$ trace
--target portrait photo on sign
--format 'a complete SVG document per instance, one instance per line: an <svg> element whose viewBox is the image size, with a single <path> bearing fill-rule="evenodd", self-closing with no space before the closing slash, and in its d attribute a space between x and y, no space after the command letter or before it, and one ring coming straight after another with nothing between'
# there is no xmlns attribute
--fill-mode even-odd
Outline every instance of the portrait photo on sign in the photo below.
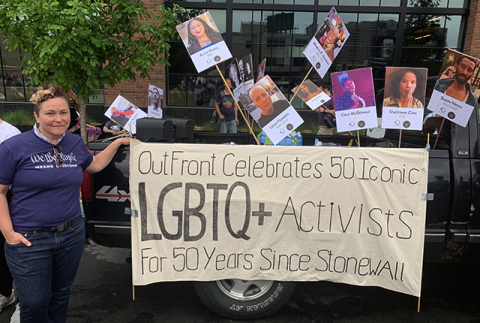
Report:
<svg viewBox="0 0 480 323"><path fill-rule="evenodd" d="M234 90L239 87L242 83L241 75L239 71L237 59L233 59L231 63L227 66L228 75L231 79L232 87Z"/></svg>
<svg viewBox="0 0 480 323"><path fill-rule="evenodd" d="M287 100L282 93L269 76L265 76L250 89L248 93L252 103L245 108L256 121L260 127L264 130L273 143L276 144L303 123L303 120Z"/></svg>
<svg viewBox="0 0 480 323"><path fill-rule="evenodd" d="M151 84L149 84L148 106L148 116L151 117L158 118L162 118L163 114L162 101L163 103L163 90Z"/></svg>
<svg viewBox="0 0 480 323"><path fill-rule="evenodd" d="M350 35L346 27L343 23L335 8L332 8L323 22L320 27L304 49L303 54L321 77L324 78L330 67L333 61L343 47Z"/></svg>
<svg viewBox="0 0 480 323"><path fill-rule="evenodd" d="M326 103L331 98L325 93L310 80L306 79L301 85L296 87L292 89L293 94L294 93L313 110Z"/></svg>
<svg viewBox="0 0 480 323"><path fill-rule="evenodd" d="M223 41L223 38L220 33L209 12L200 15L177 26L177 29L186 47L189 54L192 55Z"/></svg>
<svg viewBox="0 0 480 323"><path fill-rule="evenodd" d="M147 114L126 99L119 95L107 110L104 115L108 118L112 120L124 128L131 133L136 133L136 121L141 118L147 117Z"/></svg>
<svg viewBox="0 0 480 323"><path fill-rule="evenodd" d="M383 106L386 107L414 108L423 109L425 100L426 88L426 82L428 71L428 69L422 68L396 67L387 67L386 70L385 85Z"/></svg>
<svg viewBox="0 0 480 323"><path fill-rule="evenodd" d="M340 51L344 44L346 39L346 32L348 35L348 32L336 10L332 8L326 19L323 22L319 29L315 35L315 39L318 41L329 58L332 63L333 61Z"/></svg>
<svg viewBox="0 0 480 323"><path fill-rule="evenodd" d="M448 49L441 68L439 77L435 85L429 104L427 108L439 115L446 118L451 121L465 127L473 110L478 107L478 96L480 92L480 80L479 73L480 63L479 59L451 49Z"/></svg>
<svg viewBox="0 0 480 323"><path fill-rule="evenodd" d="M266 57L258 66L257 71L257 75L256 82L257 82L265 76L266 61Z"/></svg>
<svg viewBox="0 0 480 323"><path fill-rule="evenodd" d="M428 69L424 68L398 67L386 67L385 87L382 114L382 128L389 129L422 130L424 111L424 106L426 91L426 82L428 73Z"/></svg>
<svg viewBox="0 0 480 323"><path fill-rule="evenodd" d="M243 82L245 83L254 79L254 75L252 65L252 58L251 54L249 54L245 56L238 60L238 64L242 77Z"/></svg>
<svg viewBox="0 0 480 323"><path fill-rule="evenodd" d="M478 95L480 92L480 79L479 75L480 64L480 60L471 56L449 49L443 63L440 74L435 86L435 90L445 94L457 100L473 106L478 99Z"/></svg>
<svg viewBox="0 0 480 323"><path fill-rule="evenodd" d="M290 104L286 99L278 88L268 76L262 79L258 82L250 89L249 94L255 108L260 109L260 115L253 116L261 128L265 127L269 122L273 120L290 106Z"/></svg>
<svg viewBox="0 0 480 323"><path fill-rule="evenodd" d="M210 67L226 60L232 57L231 54L226 45L221 34L209 12L206 12L198 16L182 23L176 26L178 32L198 72L200 72Z"/></svg>
<svg viewBox="0 0 480 323"><path fill-rule="evenodd" d="M363 68L359 69L346 71L331 74L332 82L333 94L335 106L337 126L337 132L358 130L377 127L377 116L375 102L375 95L373 85L372 68Z"/></svg>
<svg viewBox="0 0 480 323"><path fill-rule="evenodd" d="M333 93L335 105L335 111L339 111L363 108L371 106L375 106L375 99L373 85L372 73L370 68L366 68L364 69L360 69L340 72L331 74Z"/></svg>

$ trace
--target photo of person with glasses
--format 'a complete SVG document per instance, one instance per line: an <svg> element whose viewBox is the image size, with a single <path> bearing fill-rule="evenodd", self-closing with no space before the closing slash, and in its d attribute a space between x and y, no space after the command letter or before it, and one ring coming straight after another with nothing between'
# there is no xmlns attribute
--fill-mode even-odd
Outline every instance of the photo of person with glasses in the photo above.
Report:
<svg viewBox="0 0 480 323"><path fill-rule="evenodd" d="M33 129L11 138L0 145L0 159L2 163L0 170L0 229L6 241L5 248L5 256L16 286L19 300L21 322L66 322L71 285L75 278L84 247L85 231L79 203L79 189L83 179L83 172L94 173L101 171L108 165L121 145L129 145L131 138L120 138L111 143L105 150L95 156L91 155L81 138L66 131L70 123L70 115L67 95L56 85L45 85L37 88L30 100L34 106L34 115L37 122ZM6 194L11 185L12 200L8 206Z"/></svg>

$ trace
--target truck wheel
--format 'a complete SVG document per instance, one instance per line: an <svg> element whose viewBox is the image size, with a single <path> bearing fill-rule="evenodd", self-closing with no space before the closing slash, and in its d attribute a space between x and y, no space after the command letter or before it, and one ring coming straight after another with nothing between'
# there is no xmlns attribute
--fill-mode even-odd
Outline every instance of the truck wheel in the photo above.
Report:
<svg viewBox="0 0 480 323"><path fill-rule="evenodd" d="M265 280L249 280L229 279L209 282L194 282L194 287L199 297L206 306L216 313L224 317L232 319L256 319L268 316L279 310L290 298L296 286L295 282L285 282Z"/></svg>

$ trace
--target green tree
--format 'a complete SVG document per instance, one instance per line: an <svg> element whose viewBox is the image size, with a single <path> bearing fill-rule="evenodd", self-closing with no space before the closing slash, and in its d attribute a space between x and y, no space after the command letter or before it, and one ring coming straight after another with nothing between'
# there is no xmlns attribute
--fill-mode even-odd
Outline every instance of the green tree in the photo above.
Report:
<svg viewBox="0 0 480 323"><path fill-rule="evenodd" d="M179 36L174 27L181 22L179 18L184 16L185 9L175 5L168 7L160 6L155 11L149 10L142 0L111 0L107 1L91 0L56 0L51 1L37 0L3 0L0 5L0 29L7 38L6 42L8 51L22 49L26 54L22 61L23 73L29 75L33 84L43 84L47 83L60 84L65 88L77 87L80 105L82 137L86 141L85 122L86 98L95 95L94 91L102 84L114 87L119 82L141 78L148 78L154 64L167 64L166 58L170 47L169 42Z"/></svg>
<svg viewBox="0 0 480 323"><path fill-rule="evenodd" d="M402 46L407 49L402 52L402 66L417 66L428 67L430 72L438 68L438 62L442 60L443 51L442 50L445 45L445 30L440 24L440 16L431 14L410 14L406 16L403 41ZM426 7L435 8L439 6L441 0L410 0L410 6L415 7L422 8ZM445 19L450 20L448 16Z"/></svg>

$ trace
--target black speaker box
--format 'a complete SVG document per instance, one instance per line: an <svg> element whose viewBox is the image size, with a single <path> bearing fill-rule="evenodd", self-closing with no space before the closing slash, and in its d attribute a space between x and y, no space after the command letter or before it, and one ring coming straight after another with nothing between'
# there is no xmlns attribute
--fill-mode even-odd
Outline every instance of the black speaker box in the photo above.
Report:
<svg viewBox="0 0 480 323"><path fill-rule="evenodd" d="M142 118L137 120L136 125L136 138L143 142L174 142L174 125L172 121L168 120L153 118Z"/></svg>
<svg viewBox="0 0 480 323"><path fill-rule="evenodd" d="M193 120L189 119L171 118L167 119L172 121L174 125L174 138L175 142L193 143L194 141L194 128L195 124Z"/></svg>

